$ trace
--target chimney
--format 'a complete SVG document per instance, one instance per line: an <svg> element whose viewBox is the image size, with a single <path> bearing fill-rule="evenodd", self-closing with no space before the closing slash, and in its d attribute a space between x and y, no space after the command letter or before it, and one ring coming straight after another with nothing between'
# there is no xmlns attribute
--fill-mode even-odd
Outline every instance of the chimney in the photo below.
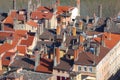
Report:
<svg viewBox="0 0 120 80"><path fill-rule="evenodd" d="M45 43L44 48L44 53L47 54L47 45Z"/></svg>
<svg viewBox="0 0 120 80"><path fill-rule="evenodd" d="M56 63L59 64L60 62L60 50L57 46L57 48L55 48L56 59Z"/></svg>
<svg viewBox="0 0 120 80"><path fill-rule="evenodd" d="M95 49L95 52L96 56L99 56L100 52L100 45L98 44Z"/></svg>
<svg viewBox="0 0 120 80"><path fill-rule="evenodd" d="M102 5L101 3L98 7L98 15L101 19L102 15Z"/></svg>
<svg viewBox="0 0 120 80"><path fill-rule="evenodd" d="M89 22L89 16L87 16L86 19L86 24L90 23Z"/></svg>
<svg viewBox="0 0 120 80"><path fill-rule="evenodd" d="M78 10L78 14L80 17L80 0L77 0L76 2Z"/></svg>
<svg viewBox="0 0 120 80"><path fill-rule="evenodd" d="M35 65L34 69L35 71L38 65L39 67L40 61L40 54L38 50L36 50L35 53Z"/></svg>
<svg viewBox="0 0 120 80"><path fill-rule="evenodd" d="M2 58L0 58L0 71L2 71Z"/></svg>
<svg viewBox="0 0 120 80"><path fill-rule="evenodd" d="M104 48L106 46L105 43L105 36L104 33L101 37L101 44Z"/></svg>
<svg viewBox="0 0 120 80"><path fill-rule="evenodd" d="M108 40L111 40L111 32L109 30L108 35Z"/></svg>
<svg viewBox="0 0 120 80"><path fill-rule="evenodd" d="M79 46L79 51L82 51L80 52L84 51L84 46Z"/></svg>
<svg viewBox="0 0 120 80"><path fill-rule="evenodd" d="M84 38L81 34L79 37L79 41L81 42L78 43L83 44L84 40Z"/></svg>
<svg viewBox="0 0 120 80"><path fill-rule="evenodd" d="M79 49L74 49L74 61L78 59Z"/></svg>
<svg viewBox="0 0 120 80"><path fill-rule="evenodd" d="M13 10L16 10L16 0L13 0Z"/></svg>
<svg viewBox="0 0 120 80"><path fill-rule="evenodd" d="M79 25L80 30L83 30L83 22L81 21L80 20Z"/></svg>
<svg viewBox="0 0 120 80"><path fill-rule="evenodd" d="M96 14L94 13L93 15L94 23L98 22L96 20Z"/></svg>
<svg viewBox="0 0 120 80"><path fill-rule="evenodd" d="M73 26L72 31L73 36L76 36L76 27L74 27Z"/></svg>
<svg viewBox="0 0 120 80"><path fill-rule="evenodd" d="M61 31L61 27L59 26L57 26L56 33L58 35L60 35Z"/></svg>
<svg viewBox="0 0 120 80"><path fill-rule="evenodd" d="M29 0L28 3L28 8L27 17L27 21L30 20L30 14L31 10L32 6L31 8L32 2L32 0Z"/></svg>

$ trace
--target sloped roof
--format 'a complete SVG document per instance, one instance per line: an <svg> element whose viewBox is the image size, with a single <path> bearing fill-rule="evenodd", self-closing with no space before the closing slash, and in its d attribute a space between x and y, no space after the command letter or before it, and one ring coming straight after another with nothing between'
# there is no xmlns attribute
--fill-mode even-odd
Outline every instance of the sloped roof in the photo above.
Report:
<svg viewBox="0 0 120 80"><path fill-rule="evenodd" d="M37 26L38 28L38 24L32 20L29 20L26 24L30 25L31 26L36 28Z"/></svg>
<svg viewBox="0 0 120 80"><path fill-rule="evenodd" d="M9 16L3 20L3 23L6 24L13 24L13 18L10 16Z"/></svg>
<svg viewBox="0 0 120 80"><path fill-rule="evenodd" d="M27 47L25 46L20 45L18 46L17 47L17 51L20 53L25 54L27 50Z"/></svg>
<svg viewBox="0 0 120 80"><path fill-rule="evenodd" d="M58 6L57 9L57 14L61 14L66 12L74 8L70 6Z"/></svg>
<svg viewBox="0 0 120 80"><path fill-rule="evenodd" d="M3 54L2 61L2 65L7 66L10 64L11 59L10 59L14 54L15 56L15 52L6 52L4 56Z"/></svg>
<svg viewBox="0 0 120 80"><path fill-rule="evenodd" d="M30 36L30 34L26 40L21 40L20 45L26 45L28 47L32 45L34 38L34 36Z"/></svg>
<svg viewBox="0 0 120 80"><path fill-rule="evenodd" d="M31 13L31 19L33 19L37 20L45 18L46 19L51 19L53 15L51 12L45 12L35 11Z"/></svg>

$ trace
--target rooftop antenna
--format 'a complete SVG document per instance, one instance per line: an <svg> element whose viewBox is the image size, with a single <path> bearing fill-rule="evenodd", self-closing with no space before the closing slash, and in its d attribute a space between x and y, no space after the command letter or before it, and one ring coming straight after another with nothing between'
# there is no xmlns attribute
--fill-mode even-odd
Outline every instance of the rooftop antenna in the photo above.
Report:
<svg viewBox="0 0 120 80"><path fill-rule="evenodd" d="M13 10L16 10L16 0L13 0Z"/></svg>

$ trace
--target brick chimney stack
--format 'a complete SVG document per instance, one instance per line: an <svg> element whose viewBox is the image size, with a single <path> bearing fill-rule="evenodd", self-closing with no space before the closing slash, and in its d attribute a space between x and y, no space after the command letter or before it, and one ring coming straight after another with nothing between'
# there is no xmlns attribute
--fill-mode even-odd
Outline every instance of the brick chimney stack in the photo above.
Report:
<svg viewBox="0 0 120 80"><path fill-rule="evenodd" d="M80 30L83 30L83 22L81 21L80 20L79 25Z"/></svg>
<svg viewBox="0 0 120 80"><path fill-rule="evenodd" d="M58 35L60 35L61 31L61 27L59 26L57 26L56 33Z"/></svg>
<svg viewBox="0 0 120 80"><path fill-rule="evenodd" d="M79 43L82 44L83 44L84 40L84 38L81 34L79 37Z"/></svg>
<svg viewBox="0 0 120 80"><path fill-rule="evenodd" d="M77 0L76 3L78 10L78 14L80 17L80 0Z"/></svg>
<svg viewBox="0 0 120 80"><path fill-rule="evenodd" d="M73 26L72 31L73 36L76 36L76 27L74 27Z"/></svg>
<svg viewBox="0 0 120 80"><path fill-rule="evenodd" d="M74 52L74 61L78 59L79 51L79 49L75 49Z"/></svg>
<svg viewBox="0 0 120 80"><path fill-rule="evenodd" d="M59 48L55 48L56 57L56 61L58 65L60 62L60 49Z"/></svg>

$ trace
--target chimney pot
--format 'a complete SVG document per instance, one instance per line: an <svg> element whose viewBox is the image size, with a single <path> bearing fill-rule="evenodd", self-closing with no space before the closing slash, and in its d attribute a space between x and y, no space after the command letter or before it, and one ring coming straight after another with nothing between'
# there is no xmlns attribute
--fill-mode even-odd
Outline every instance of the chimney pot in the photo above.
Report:
<svg viewBox="0 0 120 80"><path fill-rule="evenodd" d="M73 36L76 36L76 27L73 27L72 30Z"/></svg>
<svg viewBox="0 0 120 80"><path fill-rule="evenodd" d="M56 61L58 65L60 62L60 48L56 47L58 48L55 48L56 57Z"/></svg>
<svg viewBox="0 0 120 80"><path fill-rule="evenodd" d="M61 27L59 26L57 26L56 33L58 35L60 35L61 31Z"/></svg>

